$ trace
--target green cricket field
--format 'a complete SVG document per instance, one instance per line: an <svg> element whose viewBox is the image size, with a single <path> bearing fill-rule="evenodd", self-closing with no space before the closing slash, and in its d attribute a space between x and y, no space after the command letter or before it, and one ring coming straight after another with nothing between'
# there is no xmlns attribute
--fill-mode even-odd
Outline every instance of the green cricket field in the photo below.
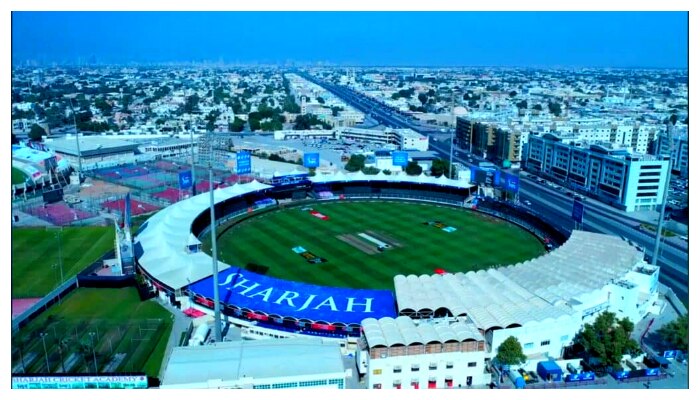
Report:
<svg viewBox="0 0 700 400"><path fill-rule="evenodd" d="M245 267L249 262L268 267L267 275L283 279L327 286L376 289L392 289L394 275L431 274L440 269L450 272L465 272L513 264L537 257L545 253L544 245L533 234L511 223L470 210L441 205L399 201L337 201L314 203L269 211L234 224L220 227L218 233L219 260L235 266ZM211 238L204 237L204 251L211 253Z"/></svg>

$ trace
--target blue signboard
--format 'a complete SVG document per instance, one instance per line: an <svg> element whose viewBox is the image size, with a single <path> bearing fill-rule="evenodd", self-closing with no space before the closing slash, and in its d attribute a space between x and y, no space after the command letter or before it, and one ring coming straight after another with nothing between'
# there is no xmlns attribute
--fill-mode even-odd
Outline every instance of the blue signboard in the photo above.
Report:
<svg viewBox="0 0 700 400"><path fill-rule="evenodd" d="M250 174L252 171L252 165L250 152L242 151L237 153L236 158L236 174Z"/></svg>
<svg viewBox="0 0 700 400"><path fill-rule="evenodd" d="M509 192L514 193L518 192L519 188L519 176L505 173L500 175L500 184L501 188Z"/></svg>
<svg viewBox="0 0 700 400"><path fill-rule="evenodd" d="M222 303L233 305L256 312L262 312L287 317L332 323L338 322L359 324L364 318L396 317L393 292L388 290L355 289L319 286L310 284L283 280L253 273L237 267L232 267L219 273L219 295ZM194 293L213 300L213 276L192 284L188 288ZM309 273L319 266L309 264Z"/></svg>
<svg viewBox="0 0 700 400"><path fill-rule="evenodd" d="M303 184L308 183L308 173L299 173L299 174L279 176L272 177L268 183L275 186L279 186L295 184Z"/></svg>
<svg viewBox="0 0 700 400"><path fill-rule="evenodd" d="M407 166L408 162L408 153L403 151L396 151L392 152L392 162L394 166L400 166L404 167Z"/></svg>
<svg viewBox="0 0 700 400"><path fill-rule="evenodd" d="M187 189L191 187L192 185L192 175L191 170L187 170L185 171L181 171L179 174L179 185L180 189Z"/></svg>
<svg viewBox="0 0 700 400"><path fill-rule="evenodd" d="M669 359L673 359L677 357L678 351L676 350L667 350L663 352L663 358Z"/></svg>
<svg viewBox="0 0 700 400"><path fill-rule="evenodd" d="M320 165L320 158L319 153L304 153L303 160L303 166L307 168L318 168Z"/></svg>
<svg viewBox="0 0 700 400"><path fill-rule="evenodd" d="M576 199L573 204L572 217L576 222L581 223L582 223L584 212L584 204L578 201Z"/></svg>

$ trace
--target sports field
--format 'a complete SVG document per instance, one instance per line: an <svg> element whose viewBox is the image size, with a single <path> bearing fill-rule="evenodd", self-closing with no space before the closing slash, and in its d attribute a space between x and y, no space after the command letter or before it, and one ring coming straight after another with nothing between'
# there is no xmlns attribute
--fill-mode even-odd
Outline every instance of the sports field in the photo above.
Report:
<svg viewBox="0 0 700 400"><path fill-rule="evenodd" d="M11 184L19 184L24 183L27 176L24 172L17 168L13 167L12 166L11 177Z"/></svg>
<svg viewBox="0 0 700 400"><path fill-rule="evenodd" d="M22 298L43 297L60 284L60 260L62 260L64 281L74 276L99 258L114 246L114 227L90 227L38 228L13 228L11 232L12 254L12 279L11 286L12 298ZM60 238L60 258L59 255L59 234Z"/></svg>
<svg viewBox="0 0 700 400"><path fill-rule="evenodd" d="M315 203L305 207L298 206L264 213L235 225L219 236L218 247L221 261L244 268L249 262L269 267L267 275L289 280L339 287L385 289L393 289L393 277L398 274L433 274L437 268L451 272L465 272L498 265L509 265L539 256L545 252L544 247L535 236L515 225L471 211L444 206L401 202L364 202L349 202ZM311 214L309 208L329 218L324 220ZM205 251L210 252L210 238L203 239ZM380 252L377 248L379 243L387 243L390 247ZM315 264L306 260L316 261L327 261Z"/></svg>
<svg viewBox="0 0 700 400"><path fill-rule="evenodd" d="M57 372L81 373L108 372L144 372L150 376L157 377L160 370L173 322L171 313L153 301L141 301L135 288L130 287L121 289L104 289L80 288L73 291L68 296L12 335L12 367L14 372L38 373Z"/></svg>

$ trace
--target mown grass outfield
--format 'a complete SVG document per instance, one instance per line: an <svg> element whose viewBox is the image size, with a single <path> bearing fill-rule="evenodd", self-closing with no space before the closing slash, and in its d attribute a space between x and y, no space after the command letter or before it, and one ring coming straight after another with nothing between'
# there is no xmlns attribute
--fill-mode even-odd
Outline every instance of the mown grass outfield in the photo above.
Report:
<svg viewBox="0 0 700 400"><path fill-rule="evenodd" d="M12 166L11 175L11 184L20 184L24 183L27 176L24 172L17 168L13 167Z"/></svg>
<svg viewBox="0 0 700 400"><path fill-rule="evenodd" d="M11 286L12 298L23 298L42 297L58 286L60 282L59 253L59 240L56 236L60 234L62 260L64 280L69 279L97 260L105 253L114 247L114 227L90 227L12 228L11 233L11 240L12 246L11 261L12 279Z"/></svg>
<svg viewBox="0 0 700 400"><path fill-rule="evenodd" d="M439 268L452 272L465 272L500 265L509 265L539 256L545 252L543 245L535 236L519 227L501 220L463 209L437 205L402 202L351 202L340 201L297 206L268 212L236 224L221 234L217 243L221 260L229 264L243 267L250 262L270 267L267 275L290 280L329 286L357 288L393 289L393 277L398 274L432 274ZM399 243L386 251L371 254L341 239L340 235L351 235L354 242L377 246L356 235L368 231L382 237L388 237ZM326 263L312 264L291 249L298 245L317 256L327 259ZM450 233L424 223L430 221L438 221L457 229ZM322 220L311 215L304 207L310 207L330 218ZM210 252L210 238L203 239L205 251Z"/></svg>
<svg viewBox="0 0 700 400"><path fill-rule="evenodd" d="M52 373L62 372L75 373L94 373L96 365L99 372L142 372L157 378L163 360L173 322L173 316L155 301L141 301L135 287L120 289L106 289L80 288L75 290L27 325L12 335L12 367L14 372L46 373L48 355L48 370Z"/></svg>

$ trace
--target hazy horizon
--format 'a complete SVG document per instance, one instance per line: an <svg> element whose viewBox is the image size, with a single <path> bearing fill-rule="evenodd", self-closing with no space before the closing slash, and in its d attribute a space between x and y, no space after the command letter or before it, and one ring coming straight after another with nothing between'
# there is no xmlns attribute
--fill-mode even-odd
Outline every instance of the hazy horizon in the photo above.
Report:
<svg viewBox="0 0 700 400"><path fill-rule="evenodd" d="M62 12L12 12L12 65L162 65L215 64L227 66L332 66L434 68L533 68L688 69L688 12L165 12Z"/></svg>

